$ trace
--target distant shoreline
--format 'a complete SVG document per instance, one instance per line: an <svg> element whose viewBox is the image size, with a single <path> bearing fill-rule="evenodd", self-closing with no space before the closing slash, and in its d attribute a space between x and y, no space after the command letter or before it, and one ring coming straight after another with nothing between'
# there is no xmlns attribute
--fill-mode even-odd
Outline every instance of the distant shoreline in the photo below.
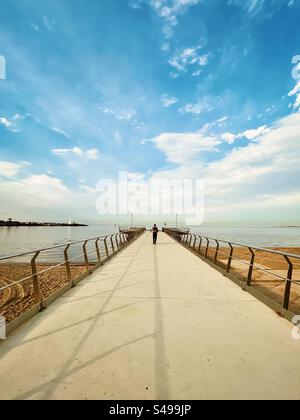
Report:
<svg viewBox="0 0 300 420"><path fill-rule="evenodd" d="M0 227L87 227L89 226L85 224L73 223L70 224L66 223L50 223L24 222L19 222L15 221L9 222L0 221Z"/></svg>

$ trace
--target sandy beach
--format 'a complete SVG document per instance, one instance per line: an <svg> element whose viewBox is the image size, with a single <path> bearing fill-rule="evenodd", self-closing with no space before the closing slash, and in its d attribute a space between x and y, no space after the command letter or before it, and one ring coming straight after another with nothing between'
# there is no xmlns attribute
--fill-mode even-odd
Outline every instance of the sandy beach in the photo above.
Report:
<svg viewBox="0 0 300 420"><path fill-rule="evenodd" d="M22 283L0 292L0 314L4 316L9 323L34 305L34 294L32 280L28 279L23 282ZM61 266L39 275L39 281L42 298L44 299L50 296L55 292L65 286L68 282L65 266ZM31 275L31 268L29 264L18 264L0 264L0 287L3 287L12 283L18 281ZM74 279L78 277L86 271L86 267L83 265L75 265L70 267L72 279ZM40 272L51 267L48 265L38 265L36 269Z"/></svg>
<svg viewBox="0 0 300 420"><path fill-rule="evenodd" d="M255 251L255 268L252 275L252 286L265 296L282 305L285 289L286 279L288 271L288 263L282 255L272 254L266 251ZM246 248L240 248L236 247L234 250L231 268L231 274L246 283L249 270L249 265L251 257L250 251ZM293 273L293 279L296 283L292 283L290 301L290 311L296 314L300 314L300 259L294 258L290 259L294 266ZM227 265L229 253L229 248L220 247L217 265L225 269ZM284 252L300 256L300 248L296 247L283 247L281 248L269 248L272 250ZM208 256L210 260L214 259L215 253L215 249L210 249ZM205 251L202 248L202 253Z"/></svg>
<svg viewBox="0 0 300 420"><path fill-rule="evenodd" d="M265 251L256 251L255 264L258 268L253 271L253 286L258 289L261 293L281 304L284 296L285 282L284 278L286 278L288 265L283 256L269 253ZM0 314L4 316L9 323L34 305L34 297L32 281L33 280L29 279L20 284L0 292ZM68 281L65 267L61 266L39 275L40 288L43 299L48 297L66 285ZM31 275L31 266L27 263L16 263L12 264L0 264L0 285L2 287ZM240 279L246 281L249 269L250 253L247 248L235 248L234 250L231 273ZM300 260L295 259L291 259L294 264L293 280L298 281L299 285L293 283L291 291L290 310L295 313L300 313ZM229 248L220 247L217 263L221 268L225 269L227 264ZM86 271L85 265L73 265L71 268L72 279L77 278ZM300 248L286 248L277 248L274 250L295 254L300 256ZM215 255L215 249L211 248L208 254L208 259L213 260ZM50 265L37 265L38 273L50 267ZM202 255L205 251L205 247L202 247Z"/></svg>

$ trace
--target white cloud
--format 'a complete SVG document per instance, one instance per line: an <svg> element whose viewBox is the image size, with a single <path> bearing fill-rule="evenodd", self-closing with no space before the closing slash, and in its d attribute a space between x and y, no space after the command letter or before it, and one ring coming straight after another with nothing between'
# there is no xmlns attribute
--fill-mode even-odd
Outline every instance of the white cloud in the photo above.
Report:
<svg viewBox="0 0 300 420"><path fill-rule="evenodd" d="M57 133L60 134L69 139L70 137L70 135L63 130L59 128L55 127L52 127L52 130Z"/></svg>
<svg viewBox="0 0 300 420"><path fill-rule="evenodd" d="M9 128L12 124L8 119L4 117L0 117L0 124L4 126L5 128Z"/></svg>
<svg viewBox="0 0 300 420"><path fill-rule="evenodd" d="M236 138L237 137L233 134L229 132L228 132L221 134L221 139L229 144L233 144L235 142Z"/></svg>
<svg viewBox="0 0 300 420"><path fill-rule="evenodd" d="M51 177L47 175L30 175L29 177L25 178L22 182L24 185L29 186L33 188L37 187L38 188L44 188L55 189L63 192L67 190L67 188L60 179Z"/></svg>
<svg viewBox="0 0 300 420"><path fill-rule="evenodd" d="M165 107L169 107L177 103L178 101L178 99L167 94L163 94L161 98L161 102L164 108Z"/></svg>
<svg viewBox="0 0 300 420"><path fill-rule="evenodd" d="M96 189L85 185L79 185L79 189L89 194L94 194L96 193Z"/></svg>
<svg viewBox="0 0 300 420"><path fill-rule="evenodd" d="M271 130L265 125L260 127L256 129L250 129L236 135L232 133L228 132L226 132L221 135L221 139L229 144L233 144L236 140L243 138L245 138L251 141L253 141L260 138Z"/></svg>
<svg viewBox="0 0 300 420"><path fill-rule="evenodd" d="M58 156L64 156L73 155L84 158L88 159L95 160L99 158L99 150L94 148L95 149L83 150L78 147L75 147L71 148L64 148L52 149L52 154Z"/></svg>
<svg viewBox="0 0 300 420"><path fill-rule="evenodd" d="M166 155L167 161L174 163L181 164L191 159L195 159L202 152L215 150L217 145L220 143L219 140L213 137L203 135L203 134L199 132L197 133L163 133L156 137L151 140L155 145L157 149L161 151Z"/></svg>
<svg viewBox="0 0 300 420"><path fill-rule="evenodd" d="M202 48L202 46L196 46L198 47L188 48L179 51L169 60L169 64L173 67L179 72L187 72L189 67L193 66L194 69L197 65L199 67L207 66L209 58L209 54L201 54L200 51ZM194 76L198 74L197 70L194 70L193 73Z"/></svg>
<svg viewBox="0 0 300 420"><path fill-rule="evenodd" d="M249 140L254 140L258 138L267 133L270 129L265 125L256 129L248 130L240 134L239 133L239 137L245 137Z"/></svg>
<svg viewBox="0 0 300 420"><path fill-rule="evenodd" d="M298 217L300 213L300 189L299 184L296 180L300 179L300 168L299 164L300 158L299 138L300 126L300 113L295 113L280 120L273 126L263 132L259 142L251 142L246 146L234 149L211 162L206 162L192 153L181 158L181 153L184 153L184 143L180 142L181 147L175 150L175 159L173 158L172 141L168 144L162 141L158 142L159 149L164 152L168 161L173 161L179 165L176 169L162 171L154 175L171 179L178 178L192 178L204 180L206 187L206 210L208 218L213 217L220 221L229 220L235 222L242 219L247 220L255 218L269 222L274 215L273 211L277 211L276 215L286 223L289 217Z"/></svg>
<svg viewBox="0 0 300 420"><path fill-rule="evenodd" d="M1 209L3 216L18 218L27 220L38 219L36 220L54 219L58 221L68 221L70 213L77 219L84 217L86 218L96 216L95 201L90 191L83 189L79 192L73 191L67 187L61 179L44 174L39 174L35 175L31 175L23 179L17 181L13 180L0 180L0 195L6 198Z"/></svg>
<svg viewBox="0 0 300 420"><path fill-rule="evenodd" d="M295 101L293 105L293 108L297 110L299 107L300 109L300 81L298 81L294 88L288 93L289 98L290 97L295 96Z"/></svg>
<svg viewBox="0 0 300 420"><path fill-rule="evenodd" d="M213 106L208 103L207 98L204 98L202 101L194 104L189 103L179 109L179 112L183 114L192 114L196 116L198 116L203 113L212 111L214 108Z"/></svg>
<svg viewBox="0 0 300 420"><path fill-rule="evenodd" d="M196 70L198 71L194 71L192 74L193 77L197 77L201 75L202 74L202 70Z"/></svg>
<svg viewBox="0 0 300 420"><path fill-rule="evenodd" d="M0 117L0 125L2 125L9 131L16 133L20 131L18 128L17 123L19 121L25 119L25 117L17 113L16 113L13 117L9 119L5 117Z"/></svg>
<svg viewBox="0 0 300 420"><path fill-rule="evenodd" d="M114 116L116 119L121 120L129 121L133 119L137 114L137 111L133 109L115 110L110 108L104 107L100 106L102 107L99 107L100 111L106 114Z"/></svg>
<svg viewBox="0 0 300 420"><path fill-rule="evenodd" d="M189 8L198 4L202 0L140 0L139 4L145 3L151 6L157 15L161 18L163 22L163 26L162 31L166 39L170 39L174 34L174 28L178 23L178 16L184 14ZM133 8L137 8L137 0L133 4Z"/></svg>
<svg viewBox="0 0 300 420"><path fill-rule="evenodd" d="M128 121L133 119L136 116L137 112L135 110L131 109L127 110L123 110L117 113L116 114L116 118L120 120L124 120Z"/></svg>
<svg viewBox="0 0 300 420"><path fill-rule="evenodd" d="M10 177L15 177L25 165L23 164L25 163L16 163L4 161L0 161L0 176L9 178Z"/></svg>
<svg viewBox="0 0 300 420"><path fill-rule="evenodd" d="M250 13L255 11L256 12L261 10L265 2L265 0L248 0L247 2L248 6L248 10Z"/></svg>
<svg viewBox="0 0 300 420"><path fill-rule="evenodd" d="M203 0L133 0L128 3L130 7L136 10L140 10L142 6L146 6L151 7L155 14L160 18L162 25L161 29L164 39L162 46L163 51L170 51L170 42L169 42L175 33L175 29L178 23L178 17L186 12L190 7L195 6Z"/></svg>
<svg viewBox="0 0 300 420"><path fill-rule="evenodd" d="M99 150L95 148L93 149L87 150L86 153L87 158L94 160L97 160L99 157Z"/></svg>

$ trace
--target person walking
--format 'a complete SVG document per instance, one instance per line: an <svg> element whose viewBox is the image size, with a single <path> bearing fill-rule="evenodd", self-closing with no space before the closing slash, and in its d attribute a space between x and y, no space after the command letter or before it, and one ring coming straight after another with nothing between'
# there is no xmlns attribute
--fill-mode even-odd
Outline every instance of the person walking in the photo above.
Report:
<svg viewBox="0 0 300 420"><path fill-rule="evenodd" d="M156 246L158 235L159 229L158 229L156 224L155 223L152 229L153 237L153 244L155 244Z"/></svg>

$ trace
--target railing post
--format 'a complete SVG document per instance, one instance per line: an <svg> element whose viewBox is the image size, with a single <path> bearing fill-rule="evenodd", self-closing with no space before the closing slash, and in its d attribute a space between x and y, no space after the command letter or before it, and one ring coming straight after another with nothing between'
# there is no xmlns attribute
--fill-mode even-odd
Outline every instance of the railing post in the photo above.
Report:
<svg viewBox="0 0 300 420"><path fill-rule="evenodd" d="M203 240L201 236L200 235L200 240L198 248L198 252L200 255L202 243Z"/></svg>
<svg viewBox="0 0 300 420"><path fill-rule="evenodd" d="M251 254L251 257L249 270L247 278L247 286L251 286L253 271L254 268L255 254L252 248L250 247L248 248Z"/></svg>
<svg viewBox="0 0 300 420"><path fill-rule="evenodd" d="M217 245L215 254L213 263L216 264L218 256L219 250L220 245L218 240L215 240L215 241Z"/></svg>
<svg viewBox="0 0 300 420"><path fill-rule="evenodd" d="M209 247L210 242L208 238L206 238L207 242L207 245L205 253L205 259L207 259Z"/></svg>
<svg viewBox="0 0 300 420"><path fill-rule="evenodd" d="M285 255L284 257L288 264L288 271L286 283L284 299L283 306L284 309L287 310L289 309L290 297L291 288L293 272L293 264L290 259L290 258Z"/></svg>
<svg viewBox="0 0 300 420"><path fill-rule="evenodd" d="M193 237L191 233L190 236L189 247L191 248L192 239Z"/></svg>
<svg viewBox="0 0 300 420"><path fill-rule="evenodd" d="M115 238L118 251L119 249L120 251L120 248L118 240L118 236L116 233Z"/></svg>
<svg viewBox="0 0 300 420"><path fill-rule="evenodd" d="M232 244L230 243L228 243L230 247L230 252L228 261L226 271L226 273L229 273L230 271L232 261L233 253L233 249L234 251Z"/></svg>
<svg viewBox="0 0 300 420"><path fill-rule="evenodd" d="M195 250L197 238L196 235L194 235L195 239L194 238L193 250Z"/></svg>
<svg viewBox="0 0 300 420"><path fill-rule="evenodd" d="M115 247L114 249L113 238L112 240L113 236L112 234L110 238L112 249L114 255L115 253Z"/></svg>
<svg viewBox="0 0 300 420"><path fill-rule="evenodd" d="M36 264L36 260L40 253L40 251L37 251L34 256L31 260L31 264L32 276L34 292L34 298L35 304L39 304L42 305L41 298L40 289L39 285L37 269ZM42 309L42 308L43 307L39 308Z"/></svg>
<svg viewBox="0 0 300 420"><path fill-rule="evenodd" d="M86 247L87 242L88 244L88 240L86 240L83 245L83 250L85 263L87 270L88 272L89 270L89 263Z"/></svg>
<svg viewBox="0 0 300 420"><path fill-rule="evenodd" d="M190 234L189 235L188 233L187 240L187 245L189 248L192 240L192 238Z"/></svg>
<svg viewBox="0 0 300 420"><path fill-rule="evenodd" d="M107 244L107 235L104 240L105 247L106 255L109 260L110 257L109 252Z"/></svg>
<svg viewBox="0 0 300 420"><path fill-rule="evenodd" d="M68 282L71 282L72 279L70 267L68 255L68 249L70 248L70 244L68 245L67 245L64 251L64 259L65 263L66 271Z"/></svg>
<svg viewBox="0 0 300 420"><path fill-rule="evenodd" d="M99 264L100 262L101 264L101 256L98 243L99 243L100 238L97 238L97 240L95 242L96 251Z"/></svg>
<svg viewBox="0 0 300 420"><path fill-rule="evenodd" d="M121 234L120 233L118 234L119 240L119 244L121 250L123 247L123 243Z"/></svg>

